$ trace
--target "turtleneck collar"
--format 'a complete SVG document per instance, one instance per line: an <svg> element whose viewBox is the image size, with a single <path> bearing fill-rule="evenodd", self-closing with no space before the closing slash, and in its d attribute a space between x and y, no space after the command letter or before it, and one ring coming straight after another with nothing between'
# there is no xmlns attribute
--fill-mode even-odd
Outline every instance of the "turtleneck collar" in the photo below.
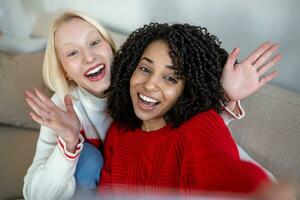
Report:
<svg viewBox="0 0 300 200"><path fill-rule="evenodd" d="M78 96L81 102L84 106L84 107L88 107L94 110L102 111L106 109L107 105L107 98L100 98L93 95L91 93L84 89L80 87L79 86L77 90L78 92Z"/></svg>

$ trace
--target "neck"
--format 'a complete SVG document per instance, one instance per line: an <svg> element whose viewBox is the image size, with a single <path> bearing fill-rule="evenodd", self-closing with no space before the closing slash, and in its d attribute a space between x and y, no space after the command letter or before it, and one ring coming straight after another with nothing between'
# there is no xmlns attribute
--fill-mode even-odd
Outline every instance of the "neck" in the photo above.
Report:
<svg viewBox="0 0 300 200"><path fill-rule="evenodd" d="M143 121L141 128L143 131L148 132L157 130L161 128L162 128L167 125L167 124L164 119L152 119L154 120L149 120Z"/></svg>
<svg viewBox="0 0 300 200"><path fill-rule="evenodd" d="M78 86L81 90L97 98L103 99L107 97L107 94L105 92L95 93L89 91L79 86Z"/></svg>
<svg viewBox="0 0 300 200"><path fill-rule="evenodd" d="M98 98L106 98L107 97L107 93L106 95L103 91L102 93L96 95L92 94L93 95L97 97Z"/></svg>

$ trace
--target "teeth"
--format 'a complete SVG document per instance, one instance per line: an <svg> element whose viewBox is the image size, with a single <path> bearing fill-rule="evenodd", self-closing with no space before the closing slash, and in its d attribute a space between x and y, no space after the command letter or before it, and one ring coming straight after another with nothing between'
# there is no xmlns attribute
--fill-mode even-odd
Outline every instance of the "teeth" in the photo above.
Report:
<svg viewBox="0 0 300 200"><path fill-rule="evenodd" d="M139 97L143 100L150 103L158 103L159 101L153 98L145 96L139 93Z"/></svg>
<svg viewBox="0 0 300 200"><path fill-rule="evenodd" d="M104 65L102 64L98 66L92 70L87 73L87 75L90 75L95 73L99 71L104 68Z"/></svg>

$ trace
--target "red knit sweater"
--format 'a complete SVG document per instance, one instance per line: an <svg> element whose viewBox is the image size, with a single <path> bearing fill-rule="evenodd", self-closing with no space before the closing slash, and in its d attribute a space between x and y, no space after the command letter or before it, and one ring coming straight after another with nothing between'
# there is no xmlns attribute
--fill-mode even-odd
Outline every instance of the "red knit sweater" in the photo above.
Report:
<svg viewBox="0 0 300 200"><path fill-rule="evenodd" d="M114 192L144 192L177 191L185 193L207 191L221 191L246 193L254 191L261 182L268 179L266 174L258 167L250 163L239 160L237 148L227 127L220 116L213 110L201 113L184 123L180 127L175 129L168 125L158 130L150 132L145 132L140 129L133 131L126 131L114 122L108 132L104 147L104 156L105 162L101 173L100 188Z"/></svg>

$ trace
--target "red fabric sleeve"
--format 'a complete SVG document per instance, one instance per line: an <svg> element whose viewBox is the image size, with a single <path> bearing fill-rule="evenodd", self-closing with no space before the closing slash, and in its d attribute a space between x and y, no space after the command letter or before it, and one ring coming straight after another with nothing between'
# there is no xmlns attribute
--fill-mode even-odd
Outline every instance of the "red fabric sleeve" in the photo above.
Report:
<svg viewBox="0 0 300 200"><path fill-rule="evenodd" d="M209 111L200 114L191 119L186 125L185 123L184 131L186 142L186 150L181 168L181 173L180 184L181 190L185 193L204 191L240 192L243 193L253 192L262 182L268 179L265 173L258 167L250 163L241 161L239 158L236 145L228 129L219 115L214 111Z"/></svg>

